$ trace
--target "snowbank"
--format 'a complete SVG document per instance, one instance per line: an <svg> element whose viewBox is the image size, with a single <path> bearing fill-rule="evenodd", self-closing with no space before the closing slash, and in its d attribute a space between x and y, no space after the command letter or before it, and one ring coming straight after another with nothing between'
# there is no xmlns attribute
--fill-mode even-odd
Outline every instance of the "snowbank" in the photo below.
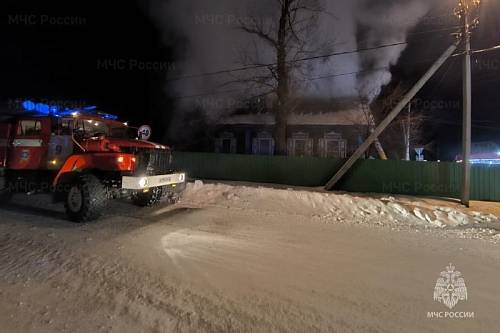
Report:
<svg viewBox="0 0 500 333"><path fill-rule="evenodd" d="M487 223L500 223L499 219L493 215L447 207L434 206L420 200L397 199L391 196L378 198L373 197L289 189L285 190L264 187L235 186L224 184L205 184L199 180L194 183L188 184L183 201L203 206L213 205L246 210L262 213L271 213L281 215L300 215L328 222L341 222L368 223L380 225L412 225L437 228L456 227L464 227Z"/></svg>

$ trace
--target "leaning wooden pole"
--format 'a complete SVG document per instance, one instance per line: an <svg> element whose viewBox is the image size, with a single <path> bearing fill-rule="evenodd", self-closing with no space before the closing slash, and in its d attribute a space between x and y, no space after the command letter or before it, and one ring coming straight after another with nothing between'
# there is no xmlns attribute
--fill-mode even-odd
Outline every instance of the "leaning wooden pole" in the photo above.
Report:
<svg viewBox="0 0 500 333"><path fill-rule="evenodd" d="M378 126L365 141L348 160L337 172L330 181L326 184L325 189L330 191L338 182L352 167L355 163L365 152L388 126L398 115L403 109L410 102L429 80L441 67L446 61L456 50L461 41L457 39L457 42L450 46L414 86L388 115Z"/></svg>

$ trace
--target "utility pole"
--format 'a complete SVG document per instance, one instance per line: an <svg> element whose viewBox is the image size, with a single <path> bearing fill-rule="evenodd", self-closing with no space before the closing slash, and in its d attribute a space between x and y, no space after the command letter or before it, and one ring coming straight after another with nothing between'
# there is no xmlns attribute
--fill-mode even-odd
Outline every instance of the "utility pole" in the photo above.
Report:
<svg viewBox="0 0 500 333"><path fill-rule="evenodd" d="M471 65L469 20L469 14L467 10L464 16L464 34L465 52L463 62L463 134L462 142L463 148L462 147L463 155L463 172L461 198L462 204L469 208L470 204L470 177L471 169L470 165L471 143Z"/></svg>
<svg viewBox="0 0 500 333"><path fill-rule="evenodd" d="M410 90L387 116L380 123L366 140L358 148L353 154L336 173L325 186L325 190L331 190L352 167L355 163L388 126L412 100L422 88L450 57L457 49L460 40L458 40L448 48Z"/></svg>
<svg viewBox="0 0 500 333"><path fill-rule="evenodd" d="M470 163L471 147L471 113L472 105L471 82L471 37L472 29L478 24L478 18L472 19L471 14L480 6L480 0L459 0L459 5L455 12L462 21L463 26L462 31L462 37L464 41L463 76L463 119L462 136L462 167L463 171L461 195L461 203L467 207L470 207L470 195L471 167Z"/></svg>
<svg viewBox="0 0 500 333"><path fill-rule="evenodd" d="M459 37L455 43L447 49L428 71L403 98L398 104L358 149L354 153L328 182L324 189L331 190L339 181L352 167L355 163L384 130L390 123L415 96L425 84L437 71L443 64L456 50L461 40L465 40L465 47L463 67L464 74L463 81L463 95L464 99L463 114L463 175L461 200L464 205L469 206L470 202L470 165L471 143L471 59L470 37L471 31L479 24L478 10L482 0L459 0L459 4L454 13L462 20L463 27L459 33ZM494 47L486 50L480 50L482 52L499 49Z"/></svg>

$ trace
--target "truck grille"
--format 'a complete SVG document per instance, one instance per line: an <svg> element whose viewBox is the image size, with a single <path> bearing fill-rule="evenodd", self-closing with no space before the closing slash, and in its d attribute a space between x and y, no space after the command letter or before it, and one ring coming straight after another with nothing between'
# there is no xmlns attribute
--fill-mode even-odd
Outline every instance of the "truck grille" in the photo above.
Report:
<svg viewBox="0 0 500 333"><path fill-rule="evenodd" d="M136 163L136 173L142 175L149 175L147 176L155 175L168 174L171 170L171 154L169 150L151 149L153 150L140 150L136 155L137 160Z"/></svg>

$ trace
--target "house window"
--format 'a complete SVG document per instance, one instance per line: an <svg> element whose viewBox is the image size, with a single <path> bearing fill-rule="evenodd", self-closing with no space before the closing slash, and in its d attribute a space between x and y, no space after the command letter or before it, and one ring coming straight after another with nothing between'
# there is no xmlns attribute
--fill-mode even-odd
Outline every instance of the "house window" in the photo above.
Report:
<svg viewBox="0 0 500 333"><path fill-rule="evenodd" d="M294 142L294 155L297 156L305 156L306 154L306 145L307 141L304 139L295 139Z"/></svg>
<svg viewBox="0 0 500 333"><path fill-rule="evenodd" d="M236 148L237 143L236 139L233 134L228 132L223 132L217 140L216 138L215 147L215 153L235 154L237 149Z"/></svg>
<svg viewBox="0 0 500 333"><path fill-rule="evenodd" d="M273 155L274 153L274 140L269 132L261 132L259 133L258 133L257 137L253 139L252 146L252 153L258 155Z"/></svg>
<svg viewBox="0 0 500 333"><path fill-rule="evenodd" d="M332 157L345 158L346 156L346 152L345 141L343 140L326 140L326 157Z"/></svg>
<svg viewBox="0 0 500 333"><path fill-rule="evenodd" d="M326 133L323 139L320 140L319 145L320 157L338 158L345 158L347 155L347 141L343 139L341 135L332 131L331 133Z"/></svg>
<svg viewBox="0 0 500 333"><path fill-rule="evenodd" d="M291 156L312 156L313 152L313 139L310 139L308 133L298 132L292 135L292 138L288 139L288 154Z"/></svg>
<svg viewBox="0 0 500 333"><path fill-rule="evenodd" d="M231 139L222 139L222 153L231 153Z"/></svg>
<svg viewBox="0 0 500 333"><path fill-rule="evenodd" d="M272 144L270 139L259 139L258 142L259 142L258 149L260 154L265 155L271 155L272 152L271 149Z"/></svg>

